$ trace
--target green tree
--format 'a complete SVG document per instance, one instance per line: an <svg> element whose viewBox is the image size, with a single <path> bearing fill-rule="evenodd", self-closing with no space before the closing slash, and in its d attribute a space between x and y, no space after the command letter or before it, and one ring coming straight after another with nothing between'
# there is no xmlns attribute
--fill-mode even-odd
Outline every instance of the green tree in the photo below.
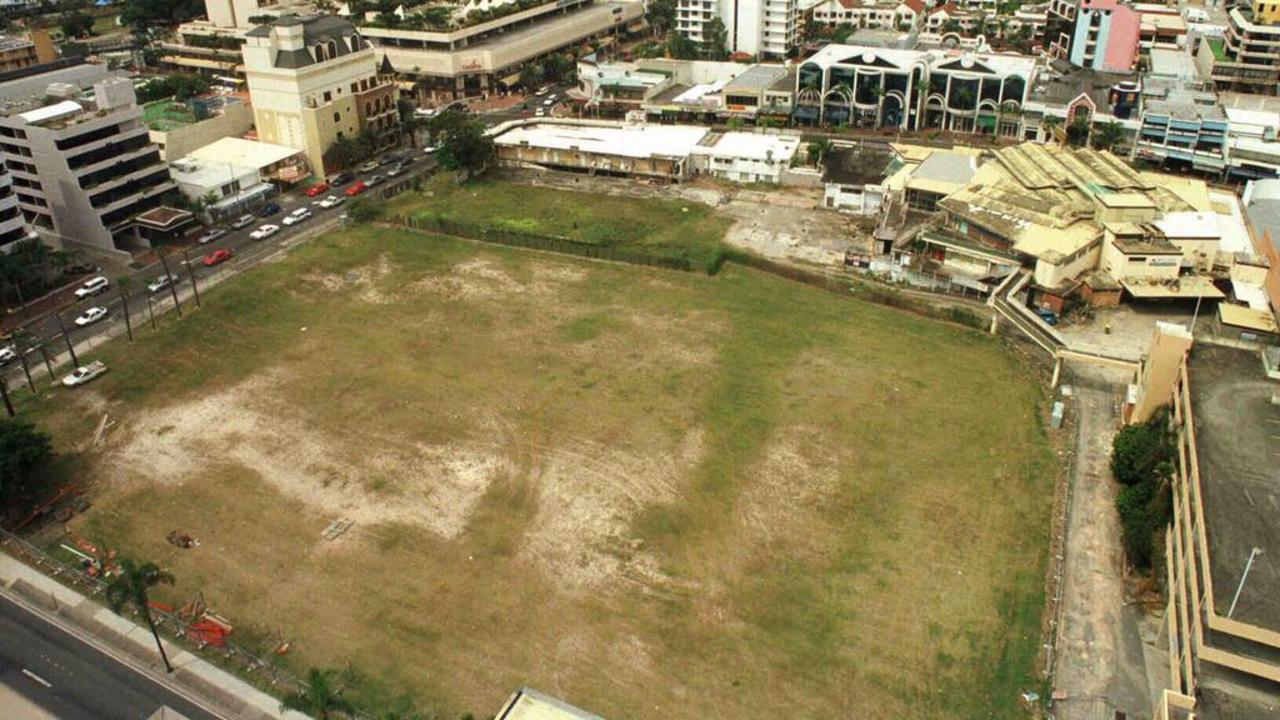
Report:
<svg viewBox="0 0 1280 720"><path fill-rule="evenodd" d="M446 169L466 171L470 175L477 175L486 170L496 155L492 138L486 135L484 124L463 114L446 112L438 115L432 119L431 129L435 143L439 149L437 155L440 165Z"/></svg>
<svg viewBox="0 0 1280 720"><path fill-rule="evenodd" d="M36 484L54 456L50 437L25 420L11 419L0 419L0 500L6 505L21 493L28 493L36 489Z"/></svg>
<svg viewBox="0 0 1280 720"><path fill-rule="evenodd" d="M353 222L360 223L366 223L374 221L383 216L384 208L382 205L363 198L351 203L347 213L349 217Z"/></svg>
<svg viewBox="0 0 1280 720"><path fill-rule="evenodd" d="M1117 433L1113 441L1111 460L1111 471L1116 480L1125 485L1132 486L1151 478L1159 478L1168 472L1168 464L1172 459L1173 449L1164 414L1158 414L1146 423L1126 426Z"/></svg>
<svg viewBox="0 0 1280 720"><path fill-rule="evenodd" d="M165 651L152 615L149 600L149 590L159 584L173 584L174 580L172 575L150 562L139 564L130 559L121 559L118 564L118 574L109 581L106 591L106 598L113 612L121 614L124 608L131 605L142 615L155 641L167 673L172 673L173 669Z"/></svg>
<svg viewBox="0 0 1280 720"><path fill-rule="evenodd" d="M323 154L323 160L326 168L337 169L346 169L359 162L361 158L366 157L360 145L353 139L345 135L336 139Z"/></svg>
<svg viewBox="0 0 1280 720"><path fill-rule="evenodd" d="M354 705L341 695L341 690L335 687L333 682L334 672L313 668L308 671L302 687L284 697L280 704L281 710L294 710L305 713L319 720L327 720L334 717L336 713L350 713L354 711Z"/></svg>
<svg viewBox="0 0 1280 720"><path fill-rule="evenodd" d="M808 143L807 149L807 155L809 163L818 166L832 147L832 142L827 138L818 138Z"/></svg>
<svg viewBox="0 0 1280 720"><path fill-rule="evenodd" d="M93 18L85 15L78 10L76 10L63 17L59 26L64 36L68 38L80 38L93 35Z"/></svg>
<svg viewBox="0 0 1280 720"><path fill-rule="evenodd" d="M537 89L544 81L544 72L542 66L536 63L531 63L523 68L520 73L520 84L527 90L532 91Z"/></svg>
<svg viewBox="0 0 1280 720"><path fill-rule="evenodd" d="M667 51L673 59L691 60L699 58L699 48L697 44L686 36L678 32L673 32L668 35Z"/></svg>
<svg viewBox="0 0 1280 720"><path fill-rule="evenodd" d="M1120 143L1124 137L1124 133L1120 124L1115 121L1108 121L1096 127L1094 132L1093 143L1096 148L1102 150L1110 150Z"/></svg>
<svg viewBox="0 0 1280 720"><path fill-rule="evenodd" d="M167 28L203 15L207 12L203 0L129 0L123 3L120 18L121 24L132 27L137 35L148 36L152 28Z"/></svg>
<svg viewBox="0 0 1280 720"><path fill-rule="evenodd" d="M716 16L703 24L703 34L704 38L702 52L705 58L711 60L724 60L728 58L727 39L727 30L722 20Z"/></svg>
<svg viewBox="0 0 1280 720"><path fill-rule="evenodd" d="M646 10L646 16L655 37L660 37L666 33L675 25L676 13L676 0L651 0Z"/></svg>
<svg viewBox="0 0 1280 720"><path fill-rule="evenodd" d="M941 31L943 34L950 33L959 33L961 30L960 22L956 19L952 18L945 21L941 27Z"/></svg>

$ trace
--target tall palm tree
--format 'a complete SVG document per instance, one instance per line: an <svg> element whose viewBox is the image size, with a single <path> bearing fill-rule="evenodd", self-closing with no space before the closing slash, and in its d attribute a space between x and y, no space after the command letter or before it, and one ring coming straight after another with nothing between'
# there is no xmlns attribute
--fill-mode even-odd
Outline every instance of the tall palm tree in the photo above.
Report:
<svg viewBox="0 0 1280 720"><path fill-rule="evenodd" d="M121 275L115 280L121 300L126 324L127 336L129 343L134 340L132 332L131 317L128 300L129 292L134 283L132 277L128 275Z"/></svg>
<svg viewBox="0 0 1280 720"><path fill-rule="evenodd" d="M328 720L335 717L335 713L354 713L354 705L341 695L341 690L335 687L331 680L335 673L330 670L321 670L313 667L308 672L302 687L284 697L281 702L281 710L296 710L310 715L318 720Z"/></svg>
<svg viewBox="0 0 1280 720"><path fill-rule="evenodd" d="M167 256L173 252L172 246L161 246L157 247L157 254L162 264L176 309L178 317L182 318L182 313L176 289L176 283L171 273L167 261Z"/></svg>
<svg viewBox="0 0 1280 720"><path fill-rule="evenodd" d="M31 374L27 354L32 348L34 337L28 329L24 327L15 329L11 334L10 338L17 354L30 389L33 394L37 393Z"/></svg>
<svg viewBox="0 0 1280 720"><path fill-rule="evenodd" d="M127 606L131 605L142 614L154 638L167 673L172 673L173 669L166 654L151 613L148 595L149 589L161 583L171 584L175 581L172 575L149 562L140 565L128 558L118 561L119 573L109 581L106 591L106 597L112 610L118 614Z"/></svg>

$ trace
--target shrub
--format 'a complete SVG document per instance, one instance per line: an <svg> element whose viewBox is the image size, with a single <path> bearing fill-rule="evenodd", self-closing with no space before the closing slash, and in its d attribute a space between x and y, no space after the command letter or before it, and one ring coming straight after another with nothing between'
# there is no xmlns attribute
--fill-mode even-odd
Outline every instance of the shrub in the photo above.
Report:
<svg viewBox="0 0 1280 720"><path fill-rule="evenodd" d="M375 221L381 218L385 210L383 206L377 203L372 202L367 199L360 199L353 203L350 207L347 214L354 223L366 223Z"/></svg>
<svg viewBox="0 0 1280 720"><path fill-rule="evenodd" d="M1111 469L1115 478L1124 485L1135 485L1150 477L1155 477L1163 471L1167 474L1167 466L1172 454L1164 415L1160 414L1143 424L1127 426L1118 433L1113 442Z"/></svg>

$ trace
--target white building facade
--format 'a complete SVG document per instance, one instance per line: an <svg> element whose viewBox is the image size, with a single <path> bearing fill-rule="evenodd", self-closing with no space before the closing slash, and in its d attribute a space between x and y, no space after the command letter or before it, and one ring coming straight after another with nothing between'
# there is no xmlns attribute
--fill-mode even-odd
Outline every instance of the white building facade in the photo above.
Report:
<svg viewBox="0 0 1280 720"><path fill-rule="evenodd" d="M679 0L677 7L677 31L700 45L707 41L706 25L714 18L719 18L726 30L726 47L730 53L744 53L759 57L783 57L797 46L799 13L797 0Z"/></svg>

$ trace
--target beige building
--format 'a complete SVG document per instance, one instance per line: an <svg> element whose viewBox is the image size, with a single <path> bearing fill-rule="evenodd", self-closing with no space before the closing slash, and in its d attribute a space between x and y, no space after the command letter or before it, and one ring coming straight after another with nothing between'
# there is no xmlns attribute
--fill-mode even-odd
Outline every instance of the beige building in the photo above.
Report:
<svg viewBox="0 0 1280 720"><path fill-rule="evenodd" d="M47 32L42 30L34 30L25 36L0 36L0 73L24 68L39 64L51 62L57 59L56 49Z"/></svg>
<svg viewBox="0 0 1280 720"><path fill-rule="evenodd" d="M380 68L373 49L350 22L340 17L284 15L247 33L243 56L258 138L265 142L303 149L313 170L322 174L326 172L323 155L338 138L353 137L367 128L379 134L387 145L395 142L398 132L397 92L389 64Z"/></svg>

